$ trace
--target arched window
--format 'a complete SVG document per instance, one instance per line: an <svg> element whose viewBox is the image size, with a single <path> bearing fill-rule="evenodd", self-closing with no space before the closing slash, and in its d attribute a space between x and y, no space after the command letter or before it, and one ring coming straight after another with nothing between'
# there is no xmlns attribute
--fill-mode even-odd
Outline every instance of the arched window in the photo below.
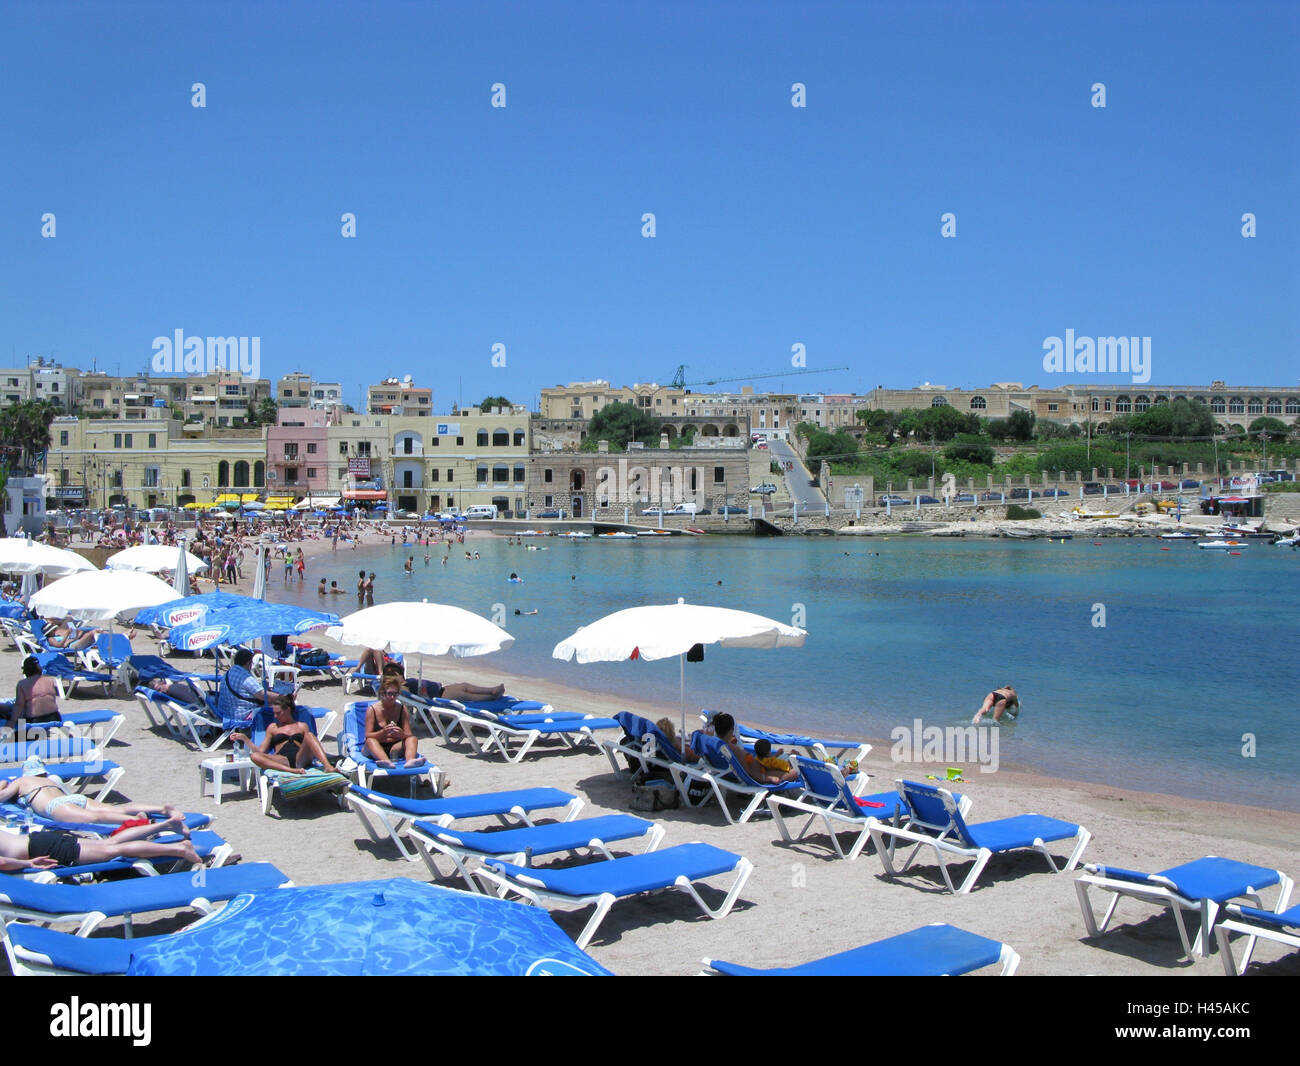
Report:
<svg viewBox="0 0 1300 1066"><path fill-rule="evenodd" d="M941 396L936 396L932 399L931 406L936 408L949 405L947 399Z"/></svg>
<svg viewBox="0 0 1300 1066"><path fill-rule="evenodd" d="M1282 403L1280 399L1275 397L1270 397L1267 402L1266 408L1269 415L1278 415L1282 413Z"/></svg>
<svg viewBox="0 0 1300 1066"><path fill-rule="evenodd" d="M1131 410L1131 401L1129 397L1125 395L1121 395L1116 398L1115 407L1117 413L1129 413Z"/></svg>
<svg viewBox="0 0 1300 1066"><path fill-rule="evenodd" d="M1167 404L1168 400L1168 397L1162 394L1156 396L1153 402L1153 405Z"/></svg>
<svg viewBox="0 0 1300 1066"><path fill-rule="evenodd" d="M1258 415L1263 413L1263 401L1257 397L1251 397L1248 404L1249 413Z"/></svg>
<svg viewBox="0 0 1300 1066"><path fill-rule="evenodd" d="M987 404L985 398L982 396L976 395L971 398L970 403L970 410L980 410L982 411L987 409Z"/></svg>
<svg viewBox="0 0 1300 1066"><path fill-rule="evenodd" d="M1134 402L1134 408L1136 412L1145 412L1151 406L1149 398L1145 395L1138 395Z"/></svg>
<svg viewBox="0 0 1300 1066"><path fill-rule="evenodd" d="M1300 415L1300 398L1290 397L1286 400L1285 409L1286 415Z"/></svg>
<svg viewBox="0 0 1300 1066"><path fill-rule="evenodd" d="M492 435L492 446L501 448L508 447L510 438L508 430L502 429L495 429Z"/></svg>
<svg viewBox="0 0 1300 1066"><path fill-rule="evenodd" d="M217 480L217 487L229 487L229 463L223 460L218 463Z"/></svg>
<svg viewBox="0 0 1300 1066"><path fill-rule="evenodd" d="M1226 402L1222 397L1216 396L1211 399L1210 404L1210 409L1213 414L1220 415L1226 413Z"/></svg>
<svg viewBox="0 0 1300 1066"><path fill-rule="evenodd" d="M233 487L240 488L244 488L249 487L249 464L245 461L237 461L234 465L234 483Z"/></svg>
<svg viewBox="0 0 1300 1066"><path fill-rule="evenodd" d="M1245 411L1244 401L1239 397L1232 397L1229 401L1229 412L1232 414L1243 414Z"/></svg>
<svg viewBox="0 0 1300 1066"><path fill-rule="evenodd" d="M254 463L254 479L253 483L255 487L263 487L265 482L265 463L259 460Z"/></svg>

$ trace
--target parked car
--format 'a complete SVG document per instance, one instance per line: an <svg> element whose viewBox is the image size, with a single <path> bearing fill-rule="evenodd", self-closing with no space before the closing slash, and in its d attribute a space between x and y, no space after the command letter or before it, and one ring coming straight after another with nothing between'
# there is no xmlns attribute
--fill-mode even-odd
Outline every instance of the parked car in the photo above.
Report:
<svg viewBox="0 0 1300 1066"><path fill-rule="evenodd" d="M558 519L562 517L562 513L558 510L546 510L537 514L536 517L540 519Z"/></svg>
<svg viewBox="0 0 1300 1066"><path fill-rule="evenodd" d="M932 496L926 495L920 495L916 498L915 502L922 505L939 504L941 501Z"/></svg>
<svg viewBox="0 0 1300 1066"><path fill-rule="evenodd" d="M1188 478L1190 479L1183 479L1180 483L1180 488L1188 489L1193 488L1199 488L1201 483L1197 480Z"/></svg>
<svg viewBox="0 0 1300 1066"><path fill-rule="evenodd" d="M1035 495L1040 495L1046 498L1068 498L1071 494L1066 490L1056 488L1051 488L1043 490Z"/></svg>
<svg viewBox="0 0 1300 1066"><path fill-rule="evenodd" d="M1097 495L1102 493L1103 489L1101 483L1089 482L1084 484L1083 491L1085 495Z"/></svg>
<svg viewBox="0 0 1300 1066"><path fill-rule="evenodd" d="M1006 495L1010 499L1028 499L1030 490L1025 487L1020 487L1018 488L1014 488Z"/></svg>
<svg viewBox="0 0 1300 1066"><path fill-rule="evenodd" d="M770 495L777 493L777 486L772 483L763 483L752 487L749 491L753 494Z"/></svg>
<svg viewBox="0 0 1300 1066"><path fill-rule="evenodd" d="M878 498L877 505L882 507L887 505L894 506L904 506L910 504L911 500L897 495L889 494Z"/></svg>
<svg viewBox="0 0 1300 1066"><path fill-rule="evenodd" d="M952 498L955 503L972 503L977 502L977 498L975 495L968 493L961 493Z"/></svg>
<svg viewBox="0 0 1300 1066"><path fill-rule="evenodd" d="M733 505L724 505L718 509L718 513L724 515L746 515L749 509Z"/></svg>

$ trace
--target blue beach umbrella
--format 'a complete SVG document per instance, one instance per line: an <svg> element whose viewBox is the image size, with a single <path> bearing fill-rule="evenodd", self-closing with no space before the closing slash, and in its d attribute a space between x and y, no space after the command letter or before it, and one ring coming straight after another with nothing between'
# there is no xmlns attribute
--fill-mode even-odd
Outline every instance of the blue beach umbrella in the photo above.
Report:
<svg viewBox="0 0 1300 1066"><path fill-rule="evenodd" d="M297 635L339 624L339 617L335 614L311 610L291 605L270 603L239 597L246 602L208 611L202 618L171 629L168 640L175 649L187 651L203 651L218 644L237 645L266 636Z"/></svg>
<svg viewBox="0 0 1300 1066"><path fill-rule="evenodd" d="M236 604L252 602L248 597L219 591L189 596L159 606L146 608L138 612L134 620L136 625L154 625L169 628L198 620L206 616L211 610L223 608Z"/></svg>
<svg viewBox="0 0 1300 1066"><path fill-rule="evenodd" d="M385 880L281 889L241 896L213 916L180 933L160 938L132 955L128 976L505 976L610 975L567 937L543 909L400 878Z"/></svg>

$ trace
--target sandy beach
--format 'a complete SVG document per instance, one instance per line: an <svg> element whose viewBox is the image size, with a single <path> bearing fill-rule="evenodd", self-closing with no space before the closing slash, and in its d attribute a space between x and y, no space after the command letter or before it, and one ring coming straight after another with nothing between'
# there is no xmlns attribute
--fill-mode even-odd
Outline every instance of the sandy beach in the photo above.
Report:
<svg viewBox="0 0 1300 1066"><path fill-rule="evenodd" d="M1186 963L1169 913L1132 903L1120 905L1116 927L1095 942L1086 940L1071 874L1053 875L1033 853L992 861L970 896L946 895L936 869L927 866L895 882L885 879L879 858L869 853L852 862L836 859L822 837L786 846L765 813L744 826L728 826L715 806L654 814L666 829L665 847L698 839L749 857L756 868L733 913L722 921L707 921L687 897L673 892L616 904L588 950L598 961L620 975L687 975L697 972L704 956L768 966L791 964L941 920L1008 943L1022 955L1021 975L1125 974L1141 977L1223 973L1218 956ZM960 789L973 798L972 823L1031 811L1082 823L1094 834L1083 860L1154 871L1207 855L1220 855L1300 875L1300 815L1054 780L1007 769L984 775L972 768ZM254 795L235 792L219 806L198 793L200 755L150 727L136 701L102 697L98 687L84 687L64 705L69 710L105 707L126 713L128 721L106 753L127 770L118 792L134 800L172 803L216 816L214 826L247 861L272 861L299 884L402 876L426 879L425 866L404 862L391 845L370 843L355 815L318 796L263 816ZM425 738L420 750L451 775L450 795L539 786L564 788L586 799L583 817L628 811L630 785L595 748L573 753L547 749L515 766ZM583 690L579 666L570 685L502 673L493 661L447 664L439 680L506 681L509 693L545 700L556 707L605 715L628 709L655 718L678 713L676 704L617 700ZM891 763L888 741L878 741L862 767L872 775L874 792L900 777L923 778L943 768ZM1300 955L1262 943L1253 972L1300 975ZM350 699L337 682L304 687L298 702L341 710ZM11 693L20 673L20 657L11 649L0 653L0 692ZM587 916L556 911L559 924L576 936ZM141 932L173 929L182 922L169 919L136 925ZM329 541L308 541L308 556L331 552ZM153 642L141 632L134 643L139 652L154 652ZM779 729L787 723L754 721Z"/></svg>

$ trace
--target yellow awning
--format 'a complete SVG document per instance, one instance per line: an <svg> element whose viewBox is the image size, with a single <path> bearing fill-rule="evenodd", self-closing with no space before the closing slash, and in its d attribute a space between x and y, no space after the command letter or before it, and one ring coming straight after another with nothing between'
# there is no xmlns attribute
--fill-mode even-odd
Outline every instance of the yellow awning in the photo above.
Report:
<svg viewBox="0 0 1300 1066"><path fill-rule="evenodd" d="M245 503L258 501L258 493L243 493L240 498L240 502Z"/></svg>
<svg viewBox="0 0 1300 1066"><path fill-rule="evenodd" d="M230 493L221 493L216 498L214 502L220 504L229 502L236 503L240 503L240 497L238 494Z"/></svg>

